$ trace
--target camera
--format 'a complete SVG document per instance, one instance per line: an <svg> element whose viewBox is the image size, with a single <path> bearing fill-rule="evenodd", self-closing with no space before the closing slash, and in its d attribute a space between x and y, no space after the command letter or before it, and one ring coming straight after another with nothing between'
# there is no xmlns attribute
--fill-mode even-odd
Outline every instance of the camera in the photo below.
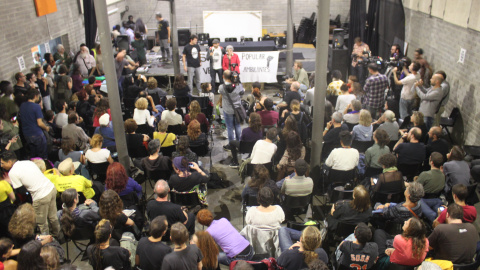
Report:
<svg viewBox="0 0 480 270"><path fill-rule="evenodd" d="M408 67L410 65L409 61L405 58L400 58L402 59L398 60L399 61L393 60L386 62L387 66L403 68L404 67Z"/></svg>

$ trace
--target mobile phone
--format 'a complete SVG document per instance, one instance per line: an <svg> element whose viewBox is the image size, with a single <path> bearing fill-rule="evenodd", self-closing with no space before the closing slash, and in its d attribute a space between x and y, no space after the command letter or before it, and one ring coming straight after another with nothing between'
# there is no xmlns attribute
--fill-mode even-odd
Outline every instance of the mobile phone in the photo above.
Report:
<svg viewBox="0 0 480 270"><path fill-rule="evenodd" d="M112 158L117 158L118 156L118 152L113 152L115 153L112 153L111 157L112 155Z"/></svg>
<svg viewBox="0 0 480 270"><path fill-rule="evenodd" d="M442 213L445 209L445 207L441 206L440 208L439 206L439 209Z"/></svg>
<svg viewBox="0 0 480 270"><path fill-rule="evenodd" d="M378 180L378 178L372 178L374 184L377 184Z"/></svg>
<svg viewBox="0 0 480 270"><path fill-rule="evenodd" d="M190 162L188 166L191 168L193 168L195 166L191 163Z"/></svg>
<svg viewBox="0 0 480 270"><path fill-rule="evenodd" d="M17 116L15 116L11 118L11 122L15 122L17 120Z"/></svg>
<svg viewBox="0 0 480 270"><path fill-rule="evenodd" d="M82 153L80 154L83 155L84 151L82 150L78 152Z"/></svg>

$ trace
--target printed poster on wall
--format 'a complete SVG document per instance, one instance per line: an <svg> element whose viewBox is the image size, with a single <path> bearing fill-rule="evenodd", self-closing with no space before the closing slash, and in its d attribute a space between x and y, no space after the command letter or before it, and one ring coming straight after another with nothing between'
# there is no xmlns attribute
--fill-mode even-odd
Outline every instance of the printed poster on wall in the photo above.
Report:
<svg viewBox="0 0 480 270"><path fill-rule="evenodd" d="M240 60L240 78L243 83L257 82L272 83L277 82L277 75L279 52L277 51L272 51L270 52L236 52ZM201 82L211 82L210 71L210 62L205 60L207 52L201 52L201 70L202 68L201 77Z"/></svg>

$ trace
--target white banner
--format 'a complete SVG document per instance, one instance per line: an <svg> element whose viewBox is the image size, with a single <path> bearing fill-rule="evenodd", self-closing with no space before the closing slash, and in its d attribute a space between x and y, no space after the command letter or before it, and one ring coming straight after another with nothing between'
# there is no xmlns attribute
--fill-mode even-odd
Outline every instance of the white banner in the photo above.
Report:
<svg viewBox="0 0 480 270"><path fill-rule="evenodd" d="M279 51L269 51L267 52L236 52L240 60L240 78L243 83L257 82L272 83L277 82L277 74L279 55ZM201 63L201 82L211 82L210 71L210 62L205 60L207 52L203 51L202 50L201 55L202 62Z"/></svg>

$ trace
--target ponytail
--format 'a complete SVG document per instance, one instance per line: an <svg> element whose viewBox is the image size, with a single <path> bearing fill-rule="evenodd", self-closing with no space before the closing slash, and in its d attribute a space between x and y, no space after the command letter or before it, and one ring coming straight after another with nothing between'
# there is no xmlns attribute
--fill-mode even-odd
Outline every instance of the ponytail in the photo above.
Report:
<svg viewBox="0 0 480 270"><path fill-rule="evenodd" d="M62 214L60 220L61 225L63 232L66 236L70 236L72 235L74 230L75 230L75 221L71 211L70 210L71 207L73 207L78 196L78 194L76 190L72 188L71 188L64 191L61 196L61 199L63 203L62 206Z"/></svg>
<svg viewBox="0 0 480 270"><path fill-rule="evenodd" d="M303 256L304 260L307 265L311 263L313 261L318 258L318 254L315 251L315 249L321 246L322 239L321 234L318 228L313 226L307 226L303 231L301 237L301 243L304 250L303 252Z"/></svg>

